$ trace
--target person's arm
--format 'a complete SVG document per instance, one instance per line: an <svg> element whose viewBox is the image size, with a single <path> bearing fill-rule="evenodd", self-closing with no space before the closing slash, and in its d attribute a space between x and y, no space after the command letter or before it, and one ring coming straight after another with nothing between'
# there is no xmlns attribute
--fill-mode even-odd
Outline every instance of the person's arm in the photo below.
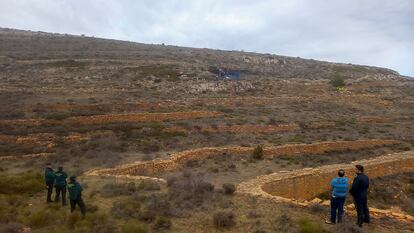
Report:
<svg viewBox="0 0 414 233"><path fill-rule="evenodd" d="M360 180L358 176L353 180L352 186L350 192L352 195L356 195L360 190Z"/></svg>
<svg viewBox="0 0 414 233"><path fill-rule="evenodd" d="M334 184L334 179L332 179L330 183L330 188L329 193L330 191L330 196L334 195L333 194Z"/></svg>

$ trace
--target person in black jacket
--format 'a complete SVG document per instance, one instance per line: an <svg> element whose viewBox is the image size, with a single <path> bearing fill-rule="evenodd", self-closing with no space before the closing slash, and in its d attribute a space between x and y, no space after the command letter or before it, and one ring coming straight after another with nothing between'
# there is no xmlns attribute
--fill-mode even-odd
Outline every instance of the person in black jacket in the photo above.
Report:
<svg viewBox="0 0 414 233"><path fill-rule="evenodd" d="M370 223L369 208L368 210L367 199L369 183L369 178L364 173L364 167L361 165L356 165L355 168L357 175L354 179L352 185L350 192L352 194L357 212L357 218L358 216L357 225L362 228L363 223Z"/></svg>

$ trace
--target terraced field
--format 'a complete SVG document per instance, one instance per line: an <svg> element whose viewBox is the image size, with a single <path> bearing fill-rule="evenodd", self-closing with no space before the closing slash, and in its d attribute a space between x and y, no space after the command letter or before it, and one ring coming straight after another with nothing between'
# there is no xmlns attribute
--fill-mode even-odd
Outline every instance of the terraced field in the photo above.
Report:
<svg viewBox="0 0 414 233"><path fill-rule="evenodd" d="M329 182L339 168L346 169L349 177L353 177L352 167L356 162L365 165L374 185L369 193L374 219L366 228L368 232L414 232L412 187L414 136L414 81L393 71L382 68L323 62L283 56L142 44L93 38L5 30L0 29L0 184L16 183L21 185L0 189L0 224L12 225L17 222L33 232L47 232L59 226L63 232L120 232L126 223L142 226L149 232L298 232L300 220L315 224L326 232L359 232L349 224L340 229L336 226L322 226L328 212L326 198ZM63 166L69 175L77 175L84 188L84 199L87 204L89 217L83 220L68 213L68 209L54 205L45 208L43 182L40 174L48 161L55 167ZM240 71L242 80L221 80L216 77L218 67ZM213 220L215 213L223 213L232 215L234 224L227 228L217 228ZM383 189L388 186L401 194L388 203L383 200L394 196ZM355 221L353 206L347 205L347 223ZM331 83L336 78L344 79L345 86L338 88ZM78 222L82 227L75 227L70 221ZM54 219L44 223L40 219Z"/></svg>

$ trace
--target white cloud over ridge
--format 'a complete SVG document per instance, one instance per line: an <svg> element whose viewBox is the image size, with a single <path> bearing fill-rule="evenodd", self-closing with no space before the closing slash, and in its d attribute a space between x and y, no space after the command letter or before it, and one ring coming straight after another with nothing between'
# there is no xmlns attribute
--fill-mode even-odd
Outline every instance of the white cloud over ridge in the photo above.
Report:
<svg viewBox="0 0 414 233"><path fill-rule="evenodd" d="M0 0L0 27L6 27L54 32L93 35L99 37L119 39L148 43L161 43L191 47L203 47L230 50L243 50L309 58L332 61L379 66L394 69L405 75L414 76L414 16L414 0L350 0L346 1L338 0L258 0L254 1L240 0L127 0L25 0Z"/></svg>

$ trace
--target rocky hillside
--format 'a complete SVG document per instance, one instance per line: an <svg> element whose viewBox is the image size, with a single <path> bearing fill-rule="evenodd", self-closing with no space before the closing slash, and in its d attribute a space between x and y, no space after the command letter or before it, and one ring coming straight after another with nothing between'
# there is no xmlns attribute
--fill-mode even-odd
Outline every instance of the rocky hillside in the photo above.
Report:
<svg viewBox="0 0 414 233"><path fill-rule="evenodd" d="M153 45L115 40L103 39L91 37L62 34L26 31L10 29L0 29L0 60L2 64L1 69L9 69L12 60L20 60L69 59L63 61L55 61L46 65L53 67L73 67L86 66L91 63L100 63L108 59L121 59L126 65L128 61L143 61L155 63L168 63L183 72L188 72L198 77L208 77L213 76L217 68L236 70L241 72L242 77L247 78L265 77L280 78L305 78L309 79L330 78L336 75L340 75L346 78L359 78L368 76L377 77L395 77L399 74L392 70L375 67L317 61L312 59L306 59L274 55L235 51L227 51L207 49L200 49L162 45ZM70 59L93 59L91 60L75 62Z"/></svg>

